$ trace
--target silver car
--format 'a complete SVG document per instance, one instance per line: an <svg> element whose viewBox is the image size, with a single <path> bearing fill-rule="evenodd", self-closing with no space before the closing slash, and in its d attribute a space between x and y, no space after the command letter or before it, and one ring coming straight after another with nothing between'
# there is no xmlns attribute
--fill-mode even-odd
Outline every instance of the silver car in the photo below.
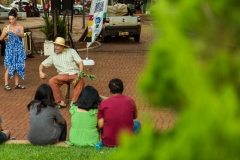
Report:
<svg viewBox="0 0 240 160"><path fill-rule="evenodd" d="M73 11L74 15L77 15L82 14L83 10L83 6L78 4L74 4L73 7Z"/></svg>
<svg viewBox="0 0 240 160"><path fill-rule="evenodd" d="M12 9L10 7L6 7L2 5L0 5L0 12L8 12Z"/></svg>

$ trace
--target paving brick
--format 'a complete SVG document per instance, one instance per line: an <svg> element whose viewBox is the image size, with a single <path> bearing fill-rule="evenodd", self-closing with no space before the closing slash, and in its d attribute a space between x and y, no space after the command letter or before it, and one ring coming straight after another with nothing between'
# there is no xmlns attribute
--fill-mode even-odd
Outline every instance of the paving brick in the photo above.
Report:
<svg viewBox="0 0 240 160"><path fill-rule="evenodd" d="M147 63L147 53L149 49L148 47L154 39L156 32L151 24L153 22L146 17L143 23L141 38L139 43L135 43L132 38L110 38L109 43L103 44L96 48L89 50L88 58L94 60L96 64L92 67L84 67L87 68L92 68L92 73L97 77L95 81L90 81L89 79L85 79L85 85L92 85L98 90L100 95L107 96L111 96L108 87L108 83L110 79L117 77L123 80L125 88L124 94L133 98L136 102L138 108L140 120L144 125L145 121L150 121L155 129L159 131L163 131L172 127L176 121L176 113L168 109L157 109L150 106L138 91L139 87L137 83L140 74ZM12 136L17 138L19 140L27 140L27 133L29 129L29 117L27 107L28 103L33 100L35 92L38 86L43 83L48 83L48 79L43 80L39 78L38 69L40 63L47 57L45 56L41 56L37 53L33 53L35 58L26 58L26 75L25 80L21 80L20 83L27 87L25 90L13 90L8 92L3 89L4 83L4 79L3 56L0 56L0 78L3 78L0 82L0 95L1 99L0 110L0 114L3 120L3 128L11 130ZM76 19L73 30L72 37L75 43L76 49L84 49L86 45L86 42L77 42L83 32L81 21L83 17L76 17ZM31 29L33 38L34 45L37 51L43 50L44 35L37 29ZM32 18L31 21L17 21L23 25L27 28L36 27L44 23L40 16L40 18ZM65 108L60 110L67 122L69 132L71 124L70 122L71 116L69 112L69 108ZM43 71L51 77L57 74L55 67L51 67ZM79 52L80 55L84 60L88 51L84 50ZM14 86L14 80L10 79L10 85L13 89ZM8 23L8 21L1 20L5 23L0 23L0 27ZM62 86L62 91L65 91L66 86Z"/></svg>

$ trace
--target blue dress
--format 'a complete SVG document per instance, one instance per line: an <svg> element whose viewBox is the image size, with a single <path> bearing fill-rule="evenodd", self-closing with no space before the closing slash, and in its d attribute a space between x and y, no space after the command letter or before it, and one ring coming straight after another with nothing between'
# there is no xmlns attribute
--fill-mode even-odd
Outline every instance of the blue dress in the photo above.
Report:
<svg viewBox="0 0 240 160"><path fill-rule="evenodd" d="M9 66L9 72L10 78L12 78L14 74L15 70L21 78L24 79L25 73L24 68L25 70L25 62L26 56L23 45L22 38L11 32L9 32L8 35L8 39L6 45L5 55L4 60L4 68L6 69L7 66ZM17 33L20 33L20 29L19 30L18 28Z"/></svg>

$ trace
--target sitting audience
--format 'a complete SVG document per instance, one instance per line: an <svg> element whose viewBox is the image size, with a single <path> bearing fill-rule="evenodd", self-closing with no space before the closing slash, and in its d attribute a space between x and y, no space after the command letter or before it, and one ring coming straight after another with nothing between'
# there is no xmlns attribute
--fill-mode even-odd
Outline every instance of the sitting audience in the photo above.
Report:
<svg viewBox="0 0 240 160"><path fill-rule="evenodd" d="M0 116L0 144L4 142L9 139L10 139L11 132L8 130L3 130L2 127L2 120Z"/></svg>
<svg viewBox="0 0 240 160"><path fill-rule="evenodd" d="M32 144L41 145L55 144L58 141L65 141L66 139L67 131L67 127L65 119L62 116L56 103L54 103L53 93L51 87L47 84L41 84L38 88L35 94L34 100L29 103L27 107L29 112L30 120L30 129L28 133L28 139Z"/></svg>
<svg viewBox="0 0 240 160"><path fill-rule="evenodd" d="M69 136L70 142L65 142L70 145L81 146L95 146L99 141L99 135L97 127L98 118L97 120L98 107L100 102L100 98L98 92L94 87L90 86L85 86L87 87L84 87L77 101L71 105L70 112L72 115L71 121L72 127L71 125Z"/></svg>
<svg viewBox="0 0 240 160"><path fill-rule="evenodd" d="M133 99L122 94L124 88L123 86L123 82L119 79L115 78L110 81L108 86L112 95L112 96L104 100L100 103L100 105L98 113L98 125L99 129L102 129L101 137L102 141L103 144L108 147L113 147L118 146L118 136L121 130L127 130L132 133L138 133L141 127L141 125L139 121L133 120L137 118L137 109L135 103Z"/></svg>

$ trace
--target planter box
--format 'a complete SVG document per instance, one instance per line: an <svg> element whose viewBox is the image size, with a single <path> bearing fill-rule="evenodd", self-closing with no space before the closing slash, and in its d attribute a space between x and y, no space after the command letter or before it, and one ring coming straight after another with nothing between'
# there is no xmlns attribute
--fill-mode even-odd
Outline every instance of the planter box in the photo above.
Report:
<svg viewBox="0 0 240 160"><path fill-rule="evenodd" d="M17 12L18 16L17 14L17 19L26 19L26 12Z"/></svg>
<svg viewBox="0 0 240 160"><path fill-rule="evenodd" d="M18 16L16 17L19 19L26 19L26 12L17 12ZM8 17L8 12L0 12L0 19L7 19Z"/></svg>

